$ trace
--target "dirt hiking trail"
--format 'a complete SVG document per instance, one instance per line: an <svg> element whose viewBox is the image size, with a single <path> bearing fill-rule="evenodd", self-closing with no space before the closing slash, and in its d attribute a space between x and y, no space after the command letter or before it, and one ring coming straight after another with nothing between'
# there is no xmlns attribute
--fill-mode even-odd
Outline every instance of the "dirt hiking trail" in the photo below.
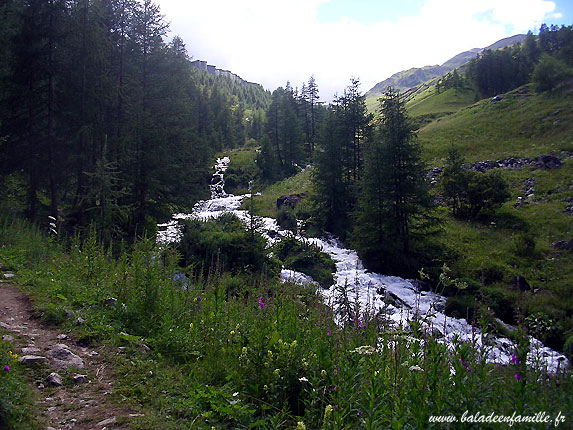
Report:
<svg viewBox="0 0 573 430"><path fill-rule="evenodd" d="M90 348L79 346L73 338L54 327L43 324L34 312L30 299L13 285L6 283L0 283L0 332L5 340L12 344L12 350L25 365L30 367L35 380L35 394L36 416L46 430L87 430L126 429L131 418L139 416L136 412L112 398L114 379L108 365L116 353L102 347Z"/></svg>

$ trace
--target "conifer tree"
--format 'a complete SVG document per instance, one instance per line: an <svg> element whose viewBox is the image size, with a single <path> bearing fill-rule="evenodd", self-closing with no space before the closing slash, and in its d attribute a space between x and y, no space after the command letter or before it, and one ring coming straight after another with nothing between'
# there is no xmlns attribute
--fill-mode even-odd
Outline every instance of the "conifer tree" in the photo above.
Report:
<svg viewBox="0 0 573 430"><path fill-rule="evenodd" d="M389 88L380 102L379 110L380 119L371 141L367 146L367 153L357 208L355 212L356 225L355 230L355 243L366 264L379 270L389 270L399 273L408 273L414 269L412 259L412 245L428 228L428 217L432 204L425 179L425 170L421 158L421 149L415 138L412 125L407 117L403 101L398 93Z"/></svg>

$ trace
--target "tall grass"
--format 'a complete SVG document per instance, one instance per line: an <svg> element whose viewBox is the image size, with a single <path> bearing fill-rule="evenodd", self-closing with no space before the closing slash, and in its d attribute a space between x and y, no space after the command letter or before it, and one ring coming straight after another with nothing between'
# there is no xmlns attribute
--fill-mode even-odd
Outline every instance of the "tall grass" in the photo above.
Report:
<svg viewBox="0 0 573 430"><path fill-rule="evenodd" d="M92 238L66 246L47 239L34 229L17 222L3 222L0 234L0 262L13 255L17 275L35 297L40 312L54 314L51 320L91 344L107 344L109 348L122 347L121 354L115 354L112 365L117 376L114 395L146 413L130 422L132 428L190 429L215 428L283 428L332 429L355 428L444 428L429 422L430 415L453 415L460 418L463 413L532 414L542 411L555 416L559 411L570 417L572 410L572 376L567 371L552 375L522 365L527 345L522 343L511 366L489 365L473 344L458 341L446 346L423 330L415 319L407 332L392 331L376 313L360 311L355 303L346 303L354 313L346 324L335 325L336 315L323 303L316 289L270 281L256 275L234 277L214 269L205 276L190 277L184 285L176 279L178 255L171 249L159 249L145 240L117 258ZM27 254L22 246L36 246L44 251ZM352 291L344 291L340 300L351 301ZM32 258L42 258L41 264Z"/></svg>

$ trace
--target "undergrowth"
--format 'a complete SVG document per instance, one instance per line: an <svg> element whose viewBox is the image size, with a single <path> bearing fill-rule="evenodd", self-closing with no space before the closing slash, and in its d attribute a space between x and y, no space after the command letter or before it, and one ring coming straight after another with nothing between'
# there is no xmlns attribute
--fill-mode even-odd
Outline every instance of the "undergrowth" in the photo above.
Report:
<svg viewBox="0 0 573 430"><path fill-rule="evenodd" d="M39 311L53 323L69 330L85 344L108 344L109 348L123 347L113 366L117 378L115 394L145 413L129 422L133 429L292 428L302 429L389 428L445 428L443 424L429 422L430 416L474 414L533 415L542 411L551 416L571 416L573 380L570 372L562 371L554 375L523 365L528 343L521 342L512 363L504 366L487 363L483 357L487 351L477 349L472 342L455 341L447 345L429 335L414 318L406 332L391 331L383 319L351 302L346 304L351 313L341 320L322 300L316 289L245 274L236 277L214 269L183 280L177 275L179 257L173 249L160 249L149 241L142 241L117 258L92 237L67 241L48 239L27 224L16 220L2 220L0 232L0 261L9 262L23 288L33 296ZM454 428L488 428L488 424L457 423ZM0 404L10 402L10 394L0 387ZM352 284L338 301L353 297ZM3 345L0 357L6 361ZM16 382L19 391L24 383ZM14 373L0 375L12 378ZM336 324L337 319L348 323Z"/></svg>

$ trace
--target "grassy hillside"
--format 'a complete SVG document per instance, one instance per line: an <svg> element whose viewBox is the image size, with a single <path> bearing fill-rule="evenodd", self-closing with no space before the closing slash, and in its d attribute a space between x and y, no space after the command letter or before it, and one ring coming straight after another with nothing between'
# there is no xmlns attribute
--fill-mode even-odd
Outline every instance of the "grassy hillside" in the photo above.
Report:
<svg viewBox="0 0 573 430"><path fill-rule="evenodd" d="M435 87L430 87L423 92L417 95L407 103L408 114L412 117L416 117L426 115L440 115L454 113L462 108L470 105L475 102L475 96L474 91L467 89L461 90L453 89L449 89L439 94L435 94Z"/></svg>
<svg viewBox="0 0 573 430"><path fill-rule="evenodd" d="M573 277L573 252L553 249L552 243L573 238L573 218L565 211L573 194L573 160L566 151L573 151L573 97L570 87L552 94L536 94L529 85L506 94L497 103L487 99L475 102L473 91L451 89L437 95L432 88L417 92L407 104L410 117L424 125L417 134L423 147L423 157L430 167L443 166L448 149L453 145L459 147L468 162L503 159L507 157L537 157L541 154L554 153L563 160L562 168L547 170L528 165L521 170L503 170L503 175L510 185L511 198L499 210L490 212L471 222L454 219L445 206L438 211L444 227L438 240L445 251L443 257L458 277L467 279L474 288L471 295L451 298L452 306L474 307L473 297L479 297L497 316L510 323L524 322L526 318L539 318L547 323L547 331L538 334L555 347L562 348L567 338L573 334L573 303L570 284ZM264 189L262 196L257 198L255 206L258 213L276 217L275 200L282 194L308 192L312 186L309 174L305 172ZM513 286L512 279L516 276L524 277L537 294L522 293ZM516 201L533 193L519 209L515 207ZM528 183L533 183L533 188L526 191Z"/></svg>
<svg viewBox="0 0 573 430"><path fill-rule="evenodd" d="M421 129L418 134L424 149L424 157L431 166L441 166L448 149L452 144L460 147L469 161L494 160L510 157L535 157L539 154L573 149L573 130L571 126L573 118L573 93L570 86L558 93L536 95L531 86L524 86L504 95L500 102L492 102L488 99L482 100L449 116L440 118ZM437 112L446 108L438 100L434 102L428 99L422 112L428 113Z"/></svg>
<svg viewBox="0 0 573 430"><path fill-rule="evenodd" d="M443 166L449 148L454 145L460 148L467 161L499 160L508 157L537 157L541 154L553 153L563 160L562 168L550 170L527 166L520 170L503 170L503 175L511 185L511 199L500 209L471 222L454 219L446 208L442 208L443 232L441 238L444 247L453 252L452 263L456 275L469 278L479 287L472 294L478 296L500 317L513 323L540 319L546 321L547 329L542 336L559 349L572 333L573 301L571 297L571 281L573 277L573 252L554 249L552 243L573 238L573 219L566 210L573 195L573 160L567 151L573 151L573 96L570 86L551 94L536 94L529 85L503 95L503 100L495 103L488 99L471 104L469 94L460 95L457 101L453 97L453 90L411 101L408 106L410 115L443 115L422 128L417 135L423 146L423 156L430 167ZM512 277L522 275L538 293L520 293L512 284ZM456 101L462 107L455 113L444 115L447 110L456 106ZM527 204L516 207L517 199L528 195ZM534 186L526 192L528 183ZM558 336L559 340L548 338Z"/></svg>
<svg viewBox="0 0 573 430"><path fill-rule="evenodd" d="M271 217L276 217L277 213L276 204L278 198L283 195L307 193L309 192L312 186L311 179L312 169L306 169L295 175L290 177L269 186L264 189L260 196L254 196L253 209L257 215Z"/></svg>

